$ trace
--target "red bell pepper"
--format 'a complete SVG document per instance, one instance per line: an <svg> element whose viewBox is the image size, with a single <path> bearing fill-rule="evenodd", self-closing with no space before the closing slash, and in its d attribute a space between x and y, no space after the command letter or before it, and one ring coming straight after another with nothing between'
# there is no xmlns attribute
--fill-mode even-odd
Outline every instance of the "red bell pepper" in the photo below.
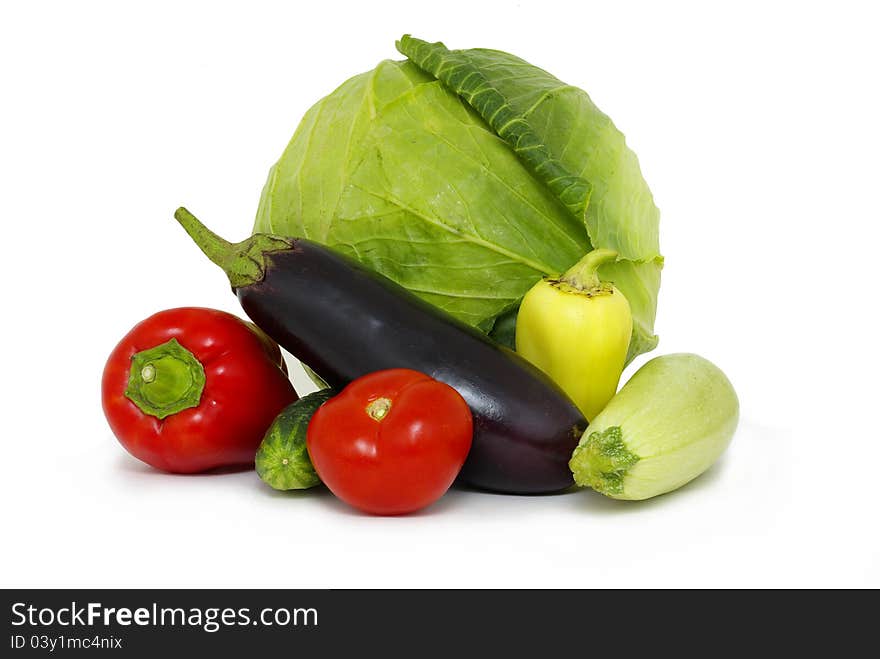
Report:
<svg viewBox="0 0 880 659"><path fill-rule="evenodd" d="M159 312L135 326L114 349L106 364L102 381L103 409L112 430L120 442L133 456L161 470L179 473L195 473L218 467L251 464L264 433L278 413L298 398L286 373L280 349L255 326L225 312L202 308L178 308Z"/></svg>

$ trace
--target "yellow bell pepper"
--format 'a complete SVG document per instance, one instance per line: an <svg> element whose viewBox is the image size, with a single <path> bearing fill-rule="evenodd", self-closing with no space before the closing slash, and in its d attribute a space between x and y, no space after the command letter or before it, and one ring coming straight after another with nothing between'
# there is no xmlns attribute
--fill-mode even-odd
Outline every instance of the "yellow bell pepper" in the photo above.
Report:
<svg viewBox="0 0 880 659"><path fill-rule="evenodd" d="M557 277L546 277L527 292L522 301L516 323L516 351L543 371L565 391L590 422L615 394L624 367L632 331L632 317L629 303L623 294L610 283L600 281L596 270L604 263L616 259L617 252L607 249L596 249L586 255L566 273Z"/></svg>

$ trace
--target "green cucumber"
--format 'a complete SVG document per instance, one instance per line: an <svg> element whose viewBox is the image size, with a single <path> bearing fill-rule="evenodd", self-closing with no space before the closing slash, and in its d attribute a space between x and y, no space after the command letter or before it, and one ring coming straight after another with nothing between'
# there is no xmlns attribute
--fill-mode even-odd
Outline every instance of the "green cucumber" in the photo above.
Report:
<svg viewBox="0 0 880 659"><path fill-rule="evenodd" d="M309 422L313 415L322 404L334 396L336 392L328 388L305 396L287 407L278 415L269 428L258 449L255 459L256 470L260 478L271 487L278 490L306 489L321 484L312 464L306 447L306 435Z"/></svg>

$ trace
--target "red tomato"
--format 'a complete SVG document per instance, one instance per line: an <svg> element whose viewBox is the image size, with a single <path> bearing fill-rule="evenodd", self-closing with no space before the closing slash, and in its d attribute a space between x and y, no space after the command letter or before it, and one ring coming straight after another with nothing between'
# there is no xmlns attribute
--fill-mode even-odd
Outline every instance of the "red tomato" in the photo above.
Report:
<svg viewBox="0 0 880 659"><path fill-rule="evenodd" d="M105 415L117 439L135 457L159 469L181 473L192 473L223 466L252 464L263 435L277 414L297 397L284 367L284 363L279 347L253 325L223 311L201 308L177 308L157 313L135 326L114 349L106 364L102 381L102 399Z"/></svg>
<svg viewBox="0 0 880 659"><path fill-rule="evenodd" d="M473 431L471 413L463 398L451 387L417 371L405 369L392 369L369 374L354 381L319 408L310 421L307 432L307 448L316 472L334 494L351 505L369 513L391 515L412 512L431 504L445 493L460 471L470 449Z"/></svg>

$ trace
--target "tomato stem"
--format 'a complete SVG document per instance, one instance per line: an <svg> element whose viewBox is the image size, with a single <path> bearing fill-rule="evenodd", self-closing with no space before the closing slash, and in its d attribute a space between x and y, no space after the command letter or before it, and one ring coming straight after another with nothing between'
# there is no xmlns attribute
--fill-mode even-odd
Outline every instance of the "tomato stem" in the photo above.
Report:
<svg viewBox="0 0 880 659"><path fill-rule="evenodd" d="M366 408L367 414L376 421L380 421L387 415L391 408L392 402L390 399L382 397L371 402Z"/></svg>

